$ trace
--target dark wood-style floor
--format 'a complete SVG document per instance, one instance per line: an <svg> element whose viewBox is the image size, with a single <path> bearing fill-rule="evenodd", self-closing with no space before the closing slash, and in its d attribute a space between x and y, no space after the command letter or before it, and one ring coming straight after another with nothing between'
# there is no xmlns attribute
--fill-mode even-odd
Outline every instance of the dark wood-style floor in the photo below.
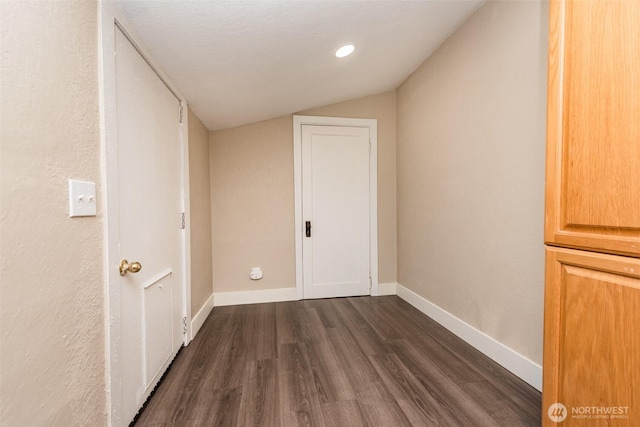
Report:
<svg viewBox="0 0 640 427"><path fill-rule="evenodd" d="M399 298L391 296L328 299L215 308L192 343L181 352L137 421L137 426L386 426L540 426L541 394Z"/></svg>

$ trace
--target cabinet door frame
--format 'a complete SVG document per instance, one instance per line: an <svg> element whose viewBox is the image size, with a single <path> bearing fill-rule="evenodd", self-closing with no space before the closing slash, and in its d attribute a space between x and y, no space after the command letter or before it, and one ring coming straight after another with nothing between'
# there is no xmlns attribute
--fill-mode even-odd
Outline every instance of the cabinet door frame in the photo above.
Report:
<svg viewBox="0 0 640 427"><path fill-rule="evenodd" d="M545 290L544 341L542 412L543 425L548 426L556 425L549 417L547 412L550 406L556 403L564 403L561 395L560 385L563 381L563 373L561 368L566 361L564 352L565 320L566 316L563 310L567 303L566 298L566 287L562 280L564 271L573 268L578 268L593 271L594 275L605 273L609 275L621 276L624 280L633 279L640 279L640 259L577 250L552 247L547 247L546 252ZM640 293L640 287L635 289ZM596 312L591 315L597 316Z"/></svg>
<svg viewBox="0 0 640 427"><path fill-rule="evenodd" d="M550 7L549 57L547 127L547 136L545 222L545 243L550 245L592 250L600 252L612 253L636 257L640 257L640 226L622 229L596 224L569 224L565 217L568 205L566 190L567 182L567 162L572 161L567 157L568 147L565 138L567 134L565 111L565 50L566 46L565 31L567 24L567 9L573 6L565 0L551 0ZM639 220L640 225L640 212L638 212Z"/></svg>

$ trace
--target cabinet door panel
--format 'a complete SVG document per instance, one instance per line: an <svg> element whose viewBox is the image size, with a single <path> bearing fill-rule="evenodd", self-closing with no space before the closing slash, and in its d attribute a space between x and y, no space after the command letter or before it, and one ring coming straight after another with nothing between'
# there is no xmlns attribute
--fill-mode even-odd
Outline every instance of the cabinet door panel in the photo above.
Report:
<svg viewBox="0 0 640 427"><path fill-rule="evenodd" d="M640 1L599 0L595 1L551 1L550 30L546 214L545 239L549 244L640 256L640 72L640 38L637 33L640 26Z"/></svg>
<svg viewBox="0 0 640 427"><path fill-rule="evenodd" d="M548 247L546 255L545 322L544 343L543 404L543 418L546 425L554 425L547 413L551 404L562 403L567 409L567 417L562 426L589 425L637 426L640 421L640 394L636 388L640 382L640 265L640 259L573 250ZM622 418L612 420L614 414Z"/></svg>

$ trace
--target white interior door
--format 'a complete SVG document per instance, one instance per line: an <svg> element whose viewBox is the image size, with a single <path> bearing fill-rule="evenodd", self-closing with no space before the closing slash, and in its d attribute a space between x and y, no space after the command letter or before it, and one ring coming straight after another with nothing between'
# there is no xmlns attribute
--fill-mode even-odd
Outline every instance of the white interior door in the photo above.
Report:
<svg viewBox="0 0 640 427"><path fill-rule="evenodd" d="M142 264L139 272L128 271L120 280L121 332L120 358L122 379L123 420L128 423L136 414L182 344L182 233L180 220L181 208L181 147L179 115L180 103L121 31L115 29L118 178L118 237L121 259Z"/></svg>
<svg viewBox="0 0 640 427"><path fill-rule="evenodd" d="M369 128L357 127L303 125L301 130L302 148L302 218L304 230L302 249L304 298L320 298L365 295L370 294L370 178L369 171L370 141Z"/></svg>

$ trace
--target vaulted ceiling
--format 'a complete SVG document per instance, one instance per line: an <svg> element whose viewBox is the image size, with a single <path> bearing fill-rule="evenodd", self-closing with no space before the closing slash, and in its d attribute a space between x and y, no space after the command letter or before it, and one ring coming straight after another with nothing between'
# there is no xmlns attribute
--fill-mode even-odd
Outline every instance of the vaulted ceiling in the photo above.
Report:
<svg viewBox="0 0 640 427"><path fill-rule="evenodd" d="M138 36L152 57L168 76L209 130L233 127L277 117L310 108L343 101L394 89L430 55L482 4L484 0L349 1L344 0L114 0L123 18L123 25ZM335 50L348 42L356 45L355 53L345 58L335 58Z"/></svg>

